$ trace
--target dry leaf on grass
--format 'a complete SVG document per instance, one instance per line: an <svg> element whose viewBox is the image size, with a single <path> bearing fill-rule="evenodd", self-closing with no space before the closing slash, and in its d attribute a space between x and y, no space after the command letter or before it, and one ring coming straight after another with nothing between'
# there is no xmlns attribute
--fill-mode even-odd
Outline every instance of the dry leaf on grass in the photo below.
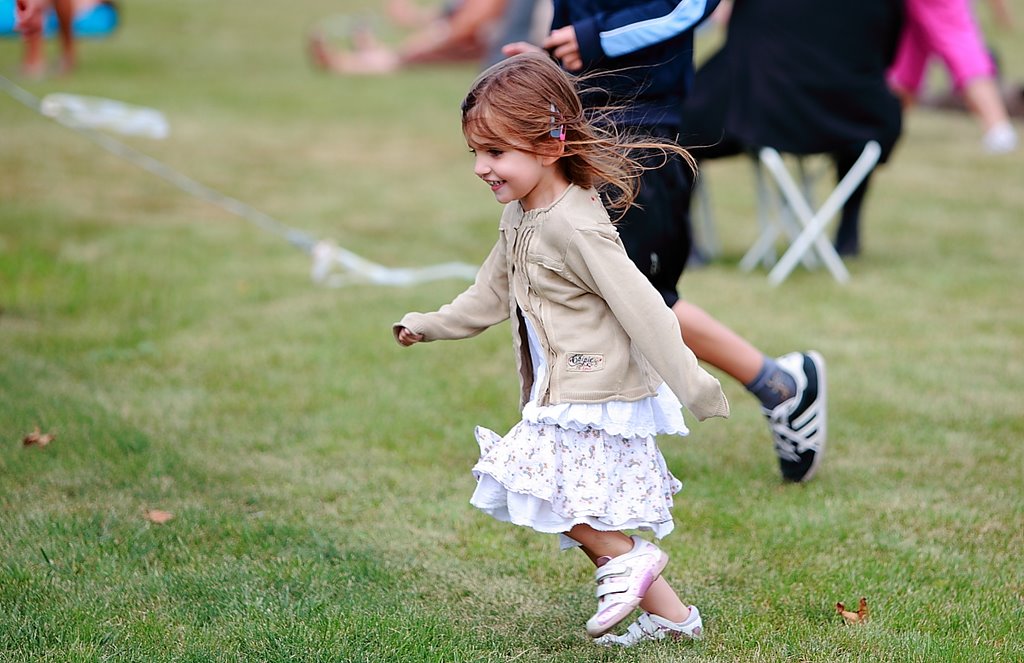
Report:
<svg viewBox="0 0 1024 663"><path fill-rule="evenodd" d="M55 434L51 433L42 433L39 427L37 425L32 432L23 437L23 446L35 446L44 447L50 443L55 438Z"/></svg>
<svg viewBox="0 0 1024 663"><path fill-rule="evenodd" d="M166 511L155 509L147 509L145 512L145 518L151 522L158 524L163 524L174 518L174 514Z"/></svg>
<svg viewBox="0 0 1024 663"><path fill-rule="evenodd" d="M841 602L837 602L836 607L837 611L843 618L846 624L861 623L867 621L869 617L869 612L865 596L859 599L857 611L850 611L846 610L845 605Z"/></svg>

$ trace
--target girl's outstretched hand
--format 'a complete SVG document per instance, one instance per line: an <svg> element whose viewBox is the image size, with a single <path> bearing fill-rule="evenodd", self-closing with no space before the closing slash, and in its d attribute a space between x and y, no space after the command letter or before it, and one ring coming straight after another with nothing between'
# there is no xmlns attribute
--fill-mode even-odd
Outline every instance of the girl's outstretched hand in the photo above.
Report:
<svg viewBox="0 0 1024 663"><path fill-rule="evenodd" d="M400 344L407 347L419 342L423 341L423 335L415 333L404 327L401 327L396 338Z"/></svg>

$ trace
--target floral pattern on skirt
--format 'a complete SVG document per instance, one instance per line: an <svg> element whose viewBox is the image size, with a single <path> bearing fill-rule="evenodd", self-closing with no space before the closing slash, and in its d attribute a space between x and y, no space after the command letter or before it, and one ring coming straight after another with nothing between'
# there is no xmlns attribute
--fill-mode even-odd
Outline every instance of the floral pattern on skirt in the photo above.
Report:
<svg viewBox="0 0 1024 663"><path fill-rule="evenodd" d="M503 437L486 428L477 427L475 433L482 454L472 471L479 482L470 503L496 518L549 533L564 533L576 524L585 523L599 530L650 529L660 539L674 528L670 511L674 495L683 486L669 471L653 436L624 438L596 428L577 430L522 420ZM572 545L563 538L563 548Z"/></svg>

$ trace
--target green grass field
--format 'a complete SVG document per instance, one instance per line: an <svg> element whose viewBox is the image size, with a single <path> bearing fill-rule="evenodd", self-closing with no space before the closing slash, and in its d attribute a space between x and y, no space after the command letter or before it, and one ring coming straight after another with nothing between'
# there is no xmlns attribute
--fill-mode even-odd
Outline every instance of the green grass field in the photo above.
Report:
<svg viewBox="0 0 1024 663"><path fill-rule="evenodd" d="M432 310L466 286L451 280L398 289L360 284L332 290L311 283L309 258L272 233L189 195L0 94L0 661L1024 661L1024 297L1024 150L999 159L981 154L978 129L969 116L913 110L893 160L878 173L864 214L865 255L849 263L853 281L840 287L826 272L799 270L778 289L735 264L756 236L751 166L738 159L707 166L723 256L683 278L684 292L771 355L816 347L830 362L830 446L818 478L806 486L782 486L766 428L753 399L735 382L724 381L734 417L695 425L691 438L663 440L664 456L686 487L677 499L667 578L704 613L707 637L699 643L659 643L624 651L595 650L582 629L593 608L591 569L582 555L558 552L555 539L491 520L471 507L474 424L501 430L517 421L517 387L505 325L466 342L400 349L389 328L407 310ZM110 40L82 43L80 71L69 79L19 80L17 41L0 41L0 72L38 97L61 90L161 108L173 127L169 140L122 139L180 172L294 226L387 266L417 266L452 260L479 263L493 242L499 207L474 177L458 126L457 104L474 74L473 67L445 67L378 79L326 77L309 68L303 36L319 19L355 10L358 3L322 0L270 3L135 0L123 3L123 29ZM1024 79L1024 44L1018 34L992 30L1006 70ZM867 597L873 615L867 624L845 626L833 605ZM45 448L22 446L35 426L57 437ZM151 508L174 514L164 525L146 520Z"/></svg>

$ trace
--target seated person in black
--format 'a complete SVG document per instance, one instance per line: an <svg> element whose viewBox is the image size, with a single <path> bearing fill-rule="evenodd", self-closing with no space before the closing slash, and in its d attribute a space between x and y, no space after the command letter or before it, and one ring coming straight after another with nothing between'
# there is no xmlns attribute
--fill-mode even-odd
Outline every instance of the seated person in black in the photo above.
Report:
<svg viewBox="0 0 1024 663"><path fill-rule="evenodd" d="M735 0L724 45L697 72L693 93L684 101L681 143L690 148L697 160L728 156L769 146L791 154L830 154L835 161L838 180L851 168L867 142L876 139L882 147L882 163L888 158L901 133L901 106L886 84L885 73L893 58L901 28L903 11L901 0L864 0L852 3L841 0ZM859 214L869 181L867 177L844 206L834 245L841 255L857 255L860 249Z"/></svg>

